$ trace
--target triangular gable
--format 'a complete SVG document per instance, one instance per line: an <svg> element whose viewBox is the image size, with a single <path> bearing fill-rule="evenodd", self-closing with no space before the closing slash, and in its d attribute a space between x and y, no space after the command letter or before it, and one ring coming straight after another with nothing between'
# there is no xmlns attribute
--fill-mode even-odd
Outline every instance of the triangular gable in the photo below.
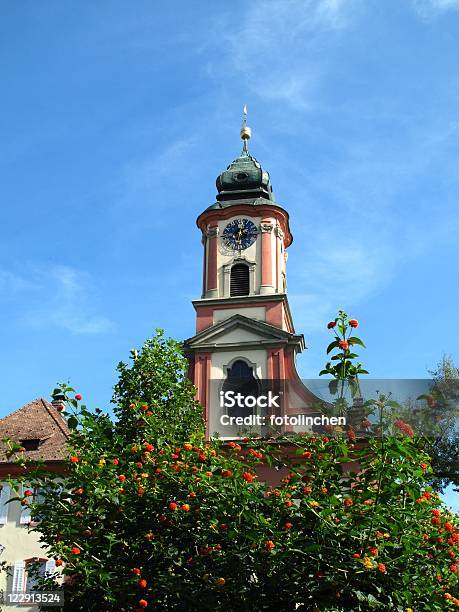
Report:
<svg viewBox="0 0 459 612"><path fill-rule="evenodd" d="M258 321L239 314L236 314L202 331L185 341L185 346L194 349L207 346L214 344L221 346L227 344L231 345L236 342L240 344L257 342L266 343L272 342L279 343L301 342L303 336L298 336L266 323L262 321Z"/></svg>

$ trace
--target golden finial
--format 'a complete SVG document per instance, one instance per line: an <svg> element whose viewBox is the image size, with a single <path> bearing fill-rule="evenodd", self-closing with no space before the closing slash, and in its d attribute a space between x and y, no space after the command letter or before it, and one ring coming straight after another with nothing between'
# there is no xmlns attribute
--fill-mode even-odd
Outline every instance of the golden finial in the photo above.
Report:
<svg viewBox="0 0 459 612"><path fill-rule="evenodd" d="M248 141L251 137L251 129L247 125L247 107L245 104L243 110L243 115L242 126L240 132L240 136L244 143L243 149L243 153L248 154Z"/></svg>

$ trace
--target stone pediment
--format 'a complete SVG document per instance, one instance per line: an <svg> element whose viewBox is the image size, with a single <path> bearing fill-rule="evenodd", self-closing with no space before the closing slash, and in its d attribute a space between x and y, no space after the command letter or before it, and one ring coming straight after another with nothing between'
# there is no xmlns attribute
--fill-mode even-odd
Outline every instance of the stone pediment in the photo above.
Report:
<svg viewBox="0 0 459 612"><path fill-rule="evenodd" d="M207 328L184 342L185 349L194 351L201 350L227 350L239 347L253 348L257 347L292 346L301 351L304 347L304 339L302 335L293 334L264 322L251 319L240 314L236 314Z"/></svg>

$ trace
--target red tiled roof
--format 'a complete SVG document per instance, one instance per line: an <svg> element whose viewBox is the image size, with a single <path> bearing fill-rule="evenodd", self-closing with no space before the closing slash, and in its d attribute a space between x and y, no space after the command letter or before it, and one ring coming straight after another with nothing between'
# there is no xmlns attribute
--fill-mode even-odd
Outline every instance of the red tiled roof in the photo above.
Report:
<svg viewBox="0 0 459 612"><path fill-rule="evenodd" d="M52 404L42 398L38 398L0 420L0 464L9 463L13 460L6 457L6 446L1 440L9 438L17 442L39 440L38 450L28 450L23 454L29 459L42 459L46 461L57 461L65 459L69 431L65 420Z"/></svg>

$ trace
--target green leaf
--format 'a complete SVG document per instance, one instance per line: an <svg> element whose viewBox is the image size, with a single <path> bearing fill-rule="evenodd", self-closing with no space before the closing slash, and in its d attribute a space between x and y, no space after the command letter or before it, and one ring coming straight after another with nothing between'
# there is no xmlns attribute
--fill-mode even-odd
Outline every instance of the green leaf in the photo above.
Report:
<svg viewBox="0 0 459 612"><path fill-rule="evenodd" d="M332 342L331 342L327 348L326 354L327 353L328 355L333 349L338 347L339 346L339 342L340 341L336 340Z"/></svg>
<svg viewBox="0 0 459 612"><path fill-rule="evenodd" d="M78 420L76 416L72 415L68 417L67 423L69 428L72 429L76 429L76 428L78 425Z"/></svg>
<svg viewBox="0 0 459 612"><path fill-rule="evenodd" d="M348 342L350 345L354 345L357 344L365 348L366 348L365 344L357 337L350 337L349 339L348 337Z"/></svg>

